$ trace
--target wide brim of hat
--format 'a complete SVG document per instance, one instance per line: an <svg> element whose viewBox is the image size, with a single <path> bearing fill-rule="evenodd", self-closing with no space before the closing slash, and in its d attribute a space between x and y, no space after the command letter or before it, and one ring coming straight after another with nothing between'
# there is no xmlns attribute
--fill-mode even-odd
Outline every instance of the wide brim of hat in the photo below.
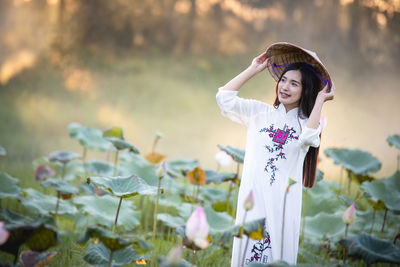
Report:
<svg viewBox="0 0 400 267"><path fill-rule="evenodd" d="M267 67L271 76L278 82L284 70L289 64L299 62L305 62L311 65L318 75L321 81L320 90L328 83L330 87L332 83L329 73L318 57L315 52L308 50L296 45L286 42L278 42L280 43L275 43L268 47L267 52Z"/></svg>

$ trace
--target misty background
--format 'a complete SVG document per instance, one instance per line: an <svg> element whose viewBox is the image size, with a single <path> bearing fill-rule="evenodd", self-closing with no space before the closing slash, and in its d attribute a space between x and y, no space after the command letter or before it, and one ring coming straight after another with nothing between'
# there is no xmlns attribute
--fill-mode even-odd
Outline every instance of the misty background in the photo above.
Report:
<svg viewBox="0 0 400 267"><path fill-rule="evenodd" d="M32 160L56 150L69 150L82 153L78 142L69 138L67 128L69 123L76 122L103 130L111 126L122 126L126 139L136 145L143 154L150 152L156 130L165 134L157 149L171 160L181 157L199 159L202 168L216 169L215 155L218 143L244 149L246 128L230 121L222 116L215 100L217 89L247 67L253 58L263 52L270 44L280 41L291 42L316 52L329 71L336 87L335 99L324 105L323 114L327 119L327 125L322 134L320 167L328 180L339 180L340 170L323 152L326 148L357 148L370 152L382 162L382 168L375 176L379 178L390 176L396 169L398 151L386 143L388 135L400 134L400 77L400 1L394 0L242 0L0 0L0 144L6 148L7 156L1 159L2 167L14 164L30 164ZM240 96L257 99L273 104L275 83L265 70L241 88Z"/></svg>

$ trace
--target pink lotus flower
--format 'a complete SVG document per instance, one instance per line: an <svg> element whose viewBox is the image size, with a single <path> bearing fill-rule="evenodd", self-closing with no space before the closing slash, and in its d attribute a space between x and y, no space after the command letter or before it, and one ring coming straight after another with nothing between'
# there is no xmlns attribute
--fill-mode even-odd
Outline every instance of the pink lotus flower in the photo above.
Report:
<svg viewBox="0 0 400 267"><path fill-rule="evenodd" d="M35 179L38 181L44 180L51 176L55 174L53 170L47 165L44 163L37 167L36 171L35 172Z"/></svg>
<svg viewBox="0 0 400 267"><path fill-rule="evenodd" d="M4 244L7 240L9 236L9 232L3 228L4 226L4 222L0 222L0 245Z"/></svg>
<svg viewBox="0 0 400 267"><path fill-rule="evenodd" d="M251 210L254 206L254 198L253 193L251 190L250 192L246 199L245 198L244 207L246 211Z"/></svg>
<svg viewBox="0 0 400 267"><path fill-rule="evenodd" d="M202 249L204 249L208 247L209 243L207 239L209 231L209 227L204 209L200 206L199 205L189 218L186 224L185 234L189 241L191 241L198 247Z"/></svg>
<svg viewBox="0 0 400 267"><path fill-rule="evenodd" d="M342 218L344 223L348 225L350 225L354 224L355 220L355 215L356 217L355 210L355 206L354 201L347 209L343 214Z"/></svg>
<svg viewBox="0 0 400 267"><path fill-rule="evenodd" d="M232 161L232 157L229 155L224 151L221 151L216 154L215 158L219 165L224 166L228 166Z"/></svg>

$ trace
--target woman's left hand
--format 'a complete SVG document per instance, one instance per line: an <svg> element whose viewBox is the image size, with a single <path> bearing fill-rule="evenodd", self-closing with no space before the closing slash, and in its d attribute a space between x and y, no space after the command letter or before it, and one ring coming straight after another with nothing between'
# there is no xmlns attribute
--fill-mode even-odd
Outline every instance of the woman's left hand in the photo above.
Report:
<svg viewBox="0 0 400 267"><path fill-rule="evenodd" d="M326 101L333 100L334 96L335 87L333 83L332 84L332 85L329 89L329 84L325 85L325 86L318 94L317 98L319 98L323 99L324 103Z"/></svg>

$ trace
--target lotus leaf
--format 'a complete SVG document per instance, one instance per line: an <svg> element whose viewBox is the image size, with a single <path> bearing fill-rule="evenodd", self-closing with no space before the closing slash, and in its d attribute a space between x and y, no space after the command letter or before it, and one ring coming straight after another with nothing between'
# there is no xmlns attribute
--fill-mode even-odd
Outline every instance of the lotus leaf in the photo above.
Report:
<svg viewBox="0 0 400 267"><path fill-rule="evenodd" d="M365 190L365 191L370 197L373 201L378 202L379 199L384 203L387 208L396 211L400 211L400 190L396 190L395 186L389 186L395 183L395 179L383 181L384 179L379 181L366 182L361 185L361 188Z"/></svg>
<svg viewBox="0 0 400 267"><path fill-rule="evenodd" d="M5 198L18 198L23 192L21 188L19 187L18 183L18 179L12 177L6 173L1 171L0 172L0 199Z"/></svg>
<svg viewBox="0 0 400 267"><path fill-rule="evenodd" d="M53 217L48 217L40 216L42 217L27 216L14 212L8 209L2 209L0 213L0 219L8 223L9 224L23 224L38 223L51 224L49 225L54 224Z"/></svg>
<svg viewBox="0 0 400 267"><path fill-rule="evenodd" d="M97 161L91 161L86 163L86 170L88 174L95 174L99 176L112 176L113 174L113 168L114 168L113 164L107 162Z"/></svg>
<svg viewBox="0 0 400 267"><path fill-rule="evenodd" d="M243 163L244 161L245 151L241 149L234 148L229 146L225 146L219 145L217 146L223 151L224 151L233 158L233 160L237 162L238 163Z"/></svg>
<svg viewBox="0 0 400 267"><path fill-rule="evenodd" d="M50 153L48 157L50 161L58 161L64 164L65 164L75 159L81 158L82 157L78 154L73 152L67 151L56 151L51 153Z"/></svg>
<svg viewBox="0 0 400 267"><path fill-rule="evenodd" d="M235 173L225 172L216 172L212 170L205 170L206 174L206 182L207 184L212 183L219 184L226 181L231 181L235 179L236 178L236 174Z"/></svg>
<svg viewBox="0 0 400 267"><path fill-rule="evenodd" d="M82 244L86 243L90 238L98 238L106 247L112 251L120 250L121 249L126 247L130 245L130 242L107 230L99 227L88 227L83 235L81 235L77 241L77 243Z"/></svg>
<svg viewBox="0 0 400 267"><path fill-rule="evenodd" d="M210 206L206 206L204 209L205 212L207 217L207 221L210 227L210 233L213 234L224 231L228 228L232 226L234 222L234 220L228 213L224 212L217 212L213 210Z"/></svg>
<svg viewBox="0 0 400 267"><path fill-rule="evenodd" d="M341 164L344 168L349 170L356 174L365 175L370 173L374 173L380 170L381 166L381 162L375 157L369 153L358 149L340 149L332 148L324 150L325 155L333 159L335 164L337 165Z"/></svg>
<svg viewBox="0 0 400 267"><path fill-rule="evenodd" d="M114 223L117 207L118 209L119 199L115 197L108 195L103 196L79 196L74 198L73 202L78 205L79 209L88 214L88 219L93 221L93 225L94 223L106 226L111 228ZM119 225L123 225L126 230L131 230L140 224L141 211L135 211L133 203L129 201L123 201L121 204L120 211L118 219Z"/></svg>
<svg viewBox="0 0 400 267"><path fill-rule="evenodd" d="M94 128L89 128L79 124L80 123L70 123L68 127L69 134L72 139L78 139L81 145L89 149L96 149L101 151L105 151L109 150L110 146L108 142L104 140L103 135L101 130Z"/></svg>
<svg viewBox="0 0 400 267"><path fill-rule="evenodd" d="M324 236L328 238L336 238L344 235L345 229L345 225L342 220L342 213L341 211L335 214L328 214L323 212L319 213L312 217L306 217L306 226L305 231L306 235L305 236L312 239L320 239Z"/></svg>
<svg viewBox="0 0 400 267"><path fill-rule="evenodd" d="M90 244L86 251L84 256L84 260L90 264L96 266L106 267L110 266L109 261L111 251L105 246L101 243L97 244ZM111 266L116 266L114 267L122 266L126 265L134 261L140 260L142 257L138 255L132 247L129 246L122 249L114 251L112 255L112 262Z"/></svg>
<svg viewBox="0 0 400 267"><path fill-rule="evenodd" d="M161 214L157 214L157 220L159 220L163 222L166 225L172 228L175 228L185 224L185 222L183 218L170 215L171 214L163 213L159 213Z"/></svg>
<svg viewBox="0 0 400 267"><path fill-rule="evenodd" d="M223 232L218 241L221 244L226 247L230 246L233 238L234 236L239 237L240 233L240 225L235 225L228 228L228 229ZM244 224L244 234L248 236L252 233L257 231L258 233L259 229L264 229L265 222L265 218L261 218L263 219L259 219L248 222Z"/></svg>
<svg viewBox="0 0 400 267"><path fill-rule="evenodd" d="M33 189L29 188L25 190L27 196L19 198L23 205L29 210L35 213L38 213L43 215L54 214L55 210L57 199L56 197L45 195ZM58 214L75 214L77 211L76 207L64 200L60 199L59 202Z"/></svg>
<svg viewBox="0 0 400 267"><path fill-rule="evenodd" d="M205 187L201 189L199 196L199 198L209 202L212 203L214 203L218 201L225 201L227 196L227 191L222 189L213 188L207 187Z"/></svg>
<svg viewBox="0 0 400 267"><path fill-rule="evenodd" d="M190 267L193 265L186 261L187 260L182 259L177 263L172 263L165 257L160 257L159 260L160 267Z"/></svg>
<svg viewBox="0 0 400 267"><path fill-rule="evenodd" d="M116 196L125 198L130 197L136 195L152 195L157 194L157 187L148 185L143 179L136 175L121 177L92 177L88 178L88 183L92 183L97 186L101 188L109 191Z"/></svg>
<svg viewBox="0 0 400 267"><path fill-rule="evenodd" d="M123 133L123 129L120 127L111 127L107 129L103 132L103 137L113 137L121 139L124 139Z"/></svg>
<svg viewBox="0 0 400 267"><path fill-rule="evenodd" d="M156 174L156 170L155 166L143 159L140 155L132 153L123 153L121 156L121 160L118 166L118 175L127 176L133 174L137 175L146 181L149 185L156 186L158 185L158 177Z"/></svg>
<svg viewBox="0 0 400 267"><path fill-rule="evenodd" d="M345 247L349 256L363 259L366 263L368 265L379 262L385 262L389 263L400 264L400 249L390 242L380 239L371 236L363 233L357 235L346 238L339 241L340 244Z"/></svg>
<svg viewBox="0 0 400 267"><path fill-rule="evenodd" d="M58 234L56 229L52 226L44 224L40 222L28 224L7 224L5 228L10 234L10 235L6 242L0 246L0 250L10 253L17 256L20 246L25 243L29 248L35 251L44 251L53 246L58 246Z"/></svg>
<svg viewBox="0 0 400 267"><path fill-rule="evenodd" d="M5 148L2 146L0 146L0 156L5 156L7 154Z"/></svg>
<svg viewBox="0 0 400 267"><path fill-rule="evenodd" d="M122 139L121 139L114 137L104 137L104 139L112 143L116 149L120 150L129 149L129 151L133 152L137 154L139 154L140 153L138 149L132 144L129 142Z"/></svg>
<svg viewBox="0 0 400 267"><path fill-rule="evenodd" d="M41 183L42 186L47 187L52 187L57 191L62 193L63 194L76 194L80 191L78 189L69 183L65 181L55 178L50 178Z"/></svg>
<svg viewBox="0 0 400 267"><path fill-rule="evenodd" d="M317 177L316 178L317 182L319 182L323 180L324 174L320 169L317 169Z"/></svg>
<svg viewBox="0 0 400 267"><path fill-rule="evenodd" d="M397 135L392 135L387 138L387 141L390 146L394 146L398 149L400 149L400 135L399 135L395 134Z"/></svg>
<svg viewBox="0 0 400 267"><path fill-rule="evenodd" d="M182 177L186 176L187 173L197 167L199 167L199 162L196 160L194 160L178 159L178 160L167 162L166 166L167 170L167 173L174 177Z"/></svg>
<svg viewBox="0 0 400 267"><path fill-rule="evenodd" d="M306 207L306 216L313 216L321 212L332 213L338 210L345 210L345 207L340 200L336 195L333 190L335 184L328 181L323 180L323 181L316 183L312 189L308 189L307 194L307 198L305 194L303 195L304 199L304 204Z"/></svg>
<svg viewBox="0 0 400 267"><path fill-rule="evenodd" d="M20 258L23 265L24 266L33 266L37 267L41 266L45 266L51 262L57 253L56 251L44 252L29 251L25 251L21 254Z"/></svg>

